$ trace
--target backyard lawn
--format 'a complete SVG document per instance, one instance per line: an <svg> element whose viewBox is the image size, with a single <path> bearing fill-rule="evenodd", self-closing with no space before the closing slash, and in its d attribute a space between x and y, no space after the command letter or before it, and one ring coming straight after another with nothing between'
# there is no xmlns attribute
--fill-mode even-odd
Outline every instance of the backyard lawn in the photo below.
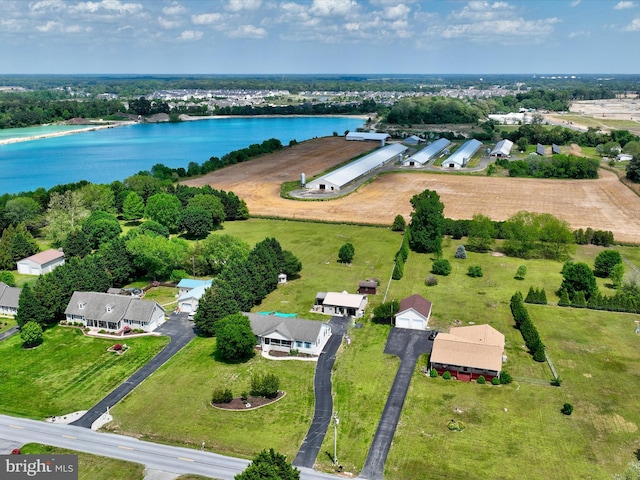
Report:
<svg viewBox="0 0 640 480"><path fill-rule="evenodd" d="M41 419L53 415L57 416L88 409L146 363L168 343L168 337L152 337L128 338L125 342L131 347L121 356L106 350L117 341L84 336L80 329L58 326L45 331L43 344L33 349L23 349L19 334L0 342L0 356L3 360L0 364L0 413Z"/></svg>

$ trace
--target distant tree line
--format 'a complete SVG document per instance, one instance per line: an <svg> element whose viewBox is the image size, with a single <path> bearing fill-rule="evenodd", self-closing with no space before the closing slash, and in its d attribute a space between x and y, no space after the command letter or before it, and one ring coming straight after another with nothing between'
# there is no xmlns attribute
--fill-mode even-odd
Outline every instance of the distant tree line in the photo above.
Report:
<svg viewBox="0 0 640 480"><path fill-rule="evenodd" d="M505 158L497 159L495 163L503 168L507 169L510 177L558 178L567 179L594 179L598 178L598 170L600 166L600 160L591 158L579 157L571 155L555 155L550 158L543 158L530 156L528 159L510 161Z"/></svg>
<svg viewBox="0 0 640 480"><path fill-rule="evenodd" d="M404 98L394 104L385 116L384 121L390 124L454 124L477 123L479 119L483 117L484 113L477 106L459 99L446 97L416 97Z"/></svg>

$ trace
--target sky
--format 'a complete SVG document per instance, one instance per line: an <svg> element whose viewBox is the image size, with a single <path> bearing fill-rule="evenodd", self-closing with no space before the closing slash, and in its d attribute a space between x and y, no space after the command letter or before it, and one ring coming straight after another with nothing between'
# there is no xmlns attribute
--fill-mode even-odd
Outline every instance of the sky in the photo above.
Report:
<svg viewBox="0 0 640 480"><path fill-rule="evenodd" d="M521 74L640 73L637 48L640 43L640 0L511 0L507 1L455 0L95 0L0 0L0 74L365 74L392 74L503 73Z"/></svg>

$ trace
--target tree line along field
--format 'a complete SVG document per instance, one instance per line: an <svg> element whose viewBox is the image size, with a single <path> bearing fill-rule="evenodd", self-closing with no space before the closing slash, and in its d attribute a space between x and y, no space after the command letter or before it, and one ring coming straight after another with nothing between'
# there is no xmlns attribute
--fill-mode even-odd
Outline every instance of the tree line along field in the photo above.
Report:
<svg viewBox="0 0 640 480"><path fill-rule="evenodd" d="M504 220L521 210L551 214L568 222L573 229L590 227L596 230L613 231L616 241L636 243L640 237L640 197L620 182L614 173L600 169L600 178L593 180L564 180L432 174L405 170L378 176L347 196L323 202L296 201L280 197L280 188L283 182L297 180L304 171L308 179L353 158L353 145L368 142L348 142L336 137L327 137L306 142L245 164L230 166L184 183L194 186L211 185L215 188L234 192L245 201L252 215L311 220L390 225L398 213L408 219L411 210L410 197L427 189L437 191L445 205L445 217L456 219L471 219L474 214L481 213L495 220Z"/></svg>
<svg viewBox="0 0 640 480"><path fill-rule="evenodd" d="M432 326L444 330L455 324L489 323L506 336L507 369L515 379L514 384L496 387L428 378L419 369L426 366L426 358L419 360L386 466L385 479L419 478L428 472L430 478L522 478L523 465L536 465L527 472L527 478L606 478L625 469L638 448L637 432L640 416L635 407L640 355L634 328L639 316L556 306L562 263L469 253L466 260L454 259L454 251L462 241L445 240L444 255L452 264L452 273L431 288L424 285L433 260L428 254L410 253L402 280L391 282L387 301L418 293L433 301ZM244 364L226 365L214 359L215 338L197 338L112 410L115 420L105 429L160 441L197 447L203 440L216 451L250 458L263 448L273 447L293 459L313 416L313 365L294 362L270 362L259 356ZM308 314L317 291L338 290L356 291L357 281L369 277L379 278L381 294L370 297L370 308L381 304L401 235L384 228L253 219L228 223L220 233L236 234L252 244L268 235L276 238L303 262L300 277L280 286L253 310L291 312L307 318L325 318ZM352 343L339 351L333 377L336 410L340 412L338 455L345 470L356 475L362 467L400 360L383 352L389 326L365 321L362 329L351 329ZM276 372L287 395L271 406L252 412L223 412L207 405L213 389L224 384L238 393L247 388L250 372ZM509 310L509 297L518 289L525 294L529 287L544 288L551 305L527 306L563 382L562 387L550 387L551 373L545 363L535 363L523 348L523 341ZM317 461L319 469L333 471L331 459L322 452L333 452L333 434L329 430ZM347 241L356 247L353 262L347 266L337 262L338 249ZM573 258L592 264L600 248L579 246ZM446 424L452 417L466 423L464 432L449 432ZM469 265L480 265L485 275L480 279L465 275ZM576 406L572 417L559 413L564 401ZM524 280L514 280L517 267L525 263L528 271ZM152 413L148 402L161 398ZM599 279L599 289L608 290L603 280Z"/></svg>

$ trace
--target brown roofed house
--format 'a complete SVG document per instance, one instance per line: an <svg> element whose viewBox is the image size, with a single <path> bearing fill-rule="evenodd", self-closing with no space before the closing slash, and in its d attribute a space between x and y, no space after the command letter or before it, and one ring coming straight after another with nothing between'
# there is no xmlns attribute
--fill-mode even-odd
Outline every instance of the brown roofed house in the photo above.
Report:
<svg viewBox="0 0 640 480"><path fill-rule="evenodd" d="M435 338L432 352L429 360L430 368L434 368L441 374L447 371L460 380L471 380L476 379L481 375L490 380L494 377L499 377L502 366L505 340L504 335L489 325L484 324L451 328L449 333L441 333Z"/></svg>

